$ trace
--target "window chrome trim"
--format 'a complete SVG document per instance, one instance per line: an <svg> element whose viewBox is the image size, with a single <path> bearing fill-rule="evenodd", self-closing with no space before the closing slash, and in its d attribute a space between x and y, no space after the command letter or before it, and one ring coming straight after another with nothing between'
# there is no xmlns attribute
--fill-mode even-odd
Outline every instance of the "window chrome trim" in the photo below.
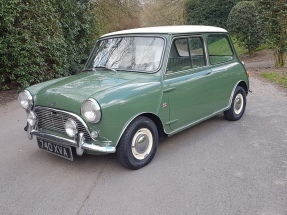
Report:
<svg viewBox="0 0 287 215"><path fill-rule="evenodd" d="M196 33L197 34L185 35L174 35L170 43L169 47L169 51L167 57L167 61L165 67L165 69L163 75L165 76L169 76L175 74L179 74L184 73L190 71L196 71L196 69L200 69L208 67L210 67L209 63L209 59L207 55L207 49L206 42L202 34ZM196 38L196 37L200 38L200 39L202 42L204 54L203 56L205 57L205 63L206 65L200 67L192 68L180 71L169 73L168 73L167 69L169 58L169 56L171 51L171 47L174 41L174 40L179 39L187 38L186 39L192 38ZM189 55L189 56L191 60L190 49L188 45ZM205 33L204 31L203 33Z"/></svg>
<svg viewBox="0 0 287 215"><path fill-rule="evenodd" d="M228 33L229 32L224 33L220 32L221 33L217 32L219 33L213 32L215 33L211 33L206 36L206 42L207 56L209 63L210 66L213 66L222 64L228 62L234 61L235 59L235 53L236 53L234 49L233 45L231 41L231 39ZM210 56L208 46L208 42L207 44L208 37L212 36L213 35L222 35L226 38L229 45L229 47L232 52L232 58L231 60L223 61L218 63L212 64L210 62Z"/></svg>

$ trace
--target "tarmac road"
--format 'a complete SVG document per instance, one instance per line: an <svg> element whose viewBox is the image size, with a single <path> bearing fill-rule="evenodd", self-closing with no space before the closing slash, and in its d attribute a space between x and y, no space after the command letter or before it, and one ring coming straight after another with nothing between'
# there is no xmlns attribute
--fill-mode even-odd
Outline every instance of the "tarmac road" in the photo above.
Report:
<svg viewBox="0 0 287 215"><path fill-rule="evenodd" d="M154 160L145 168L135 171L126 170L118 164L114 155L100 156L85 155L77 158L72 162L55 156L38 149L35 139L30 141L23 130L26 118L24 110L20 108L17 101L9 103L0 107L0 214L27 214L31 215L58 214L122 214L126 215L133 214L165 214L234 215L287 215L287 94L278 88L251 77L251 86L253 93L248 95L248 102L246 112L242 119L236 122L225 121L221 114L161 142Z"/></svg>

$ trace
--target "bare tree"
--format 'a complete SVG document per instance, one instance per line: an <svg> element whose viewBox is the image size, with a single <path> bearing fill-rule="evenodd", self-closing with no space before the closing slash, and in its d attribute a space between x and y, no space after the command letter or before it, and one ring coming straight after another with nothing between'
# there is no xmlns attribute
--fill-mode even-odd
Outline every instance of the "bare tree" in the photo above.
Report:
<svg viewBox="0 0 287 215"><path fill-rule="evenodd" d="M108 32L126 29L138 27L140 26L139 16L138 16L140 9L141 5L140 0L95 0L96 6L95 12L98 20L98 27L100 34L108 33Z"/></svg>
<svg viewBox="0 0 287 215"><path fill-rule="evenodd" d="M146 0L141 2L143 6L143 9L141 13L141 25L144 26L149 26L170 25L180 25L184 24L184 0Z"/></svg>
<svg viewBox="0 0 287 215"><path fill-rule="evenodd" d="M95 12L98 22L98 30L100 35L103 34L114 31L133 28L140 27L152 26L167 25L179 25L184 24L184 4L185 0L95 0L96 7Z"/></svg>

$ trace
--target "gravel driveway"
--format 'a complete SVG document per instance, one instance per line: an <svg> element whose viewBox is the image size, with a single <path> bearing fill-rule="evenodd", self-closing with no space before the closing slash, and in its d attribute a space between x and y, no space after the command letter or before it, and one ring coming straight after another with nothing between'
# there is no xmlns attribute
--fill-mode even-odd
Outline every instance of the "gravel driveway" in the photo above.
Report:
<svg viewBox="0 0 287 215"><path fill-rule="evenodd" d="M0 159L0 208L1 214L27 214L31 215L56 214L125 214L159 214L238 215L287 215L287 94L274 86L252 77L251 86L253 93L249 95L246 113L240 121L234 122L225 121L221 114L161 142L154 160L146 167L137 171L126 170L119 165L114 155L100 156L93 156L87 155L77 158L72 162L52 155L38 149L35 140L29 141L23 129L25 122L25 112L19 107L18 102L14 101L0 107L0 138L1 142Z"/></svg>

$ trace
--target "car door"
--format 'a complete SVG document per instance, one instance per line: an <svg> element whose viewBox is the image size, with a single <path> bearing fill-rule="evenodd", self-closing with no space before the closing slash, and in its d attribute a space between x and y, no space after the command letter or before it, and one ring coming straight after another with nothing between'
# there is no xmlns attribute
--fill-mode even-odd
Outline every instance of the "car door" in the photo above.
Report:
<svg viewBox="0 0 287 215"><path fill-rule="evenodd" d="M216 99L215 103L217 111L227 108L229 104L232 92L238 81L238 76L241 70L241 66L238 62L234 60L234 52L232 51L231 44L229 37L225 34L216 33L218 34L213 33L208 35L206 41L207 39L207 46L209 62L213 78L214 78L214 92Z"/></svg>
<svg viewBox="0 0 287 215"><path fill-rule="evenodd" d="M163 84L164 86L163 92L165 97L168 96L168 104L170 120L165 124L170 126L171 130L179 130L204 118L212 114L216 109L215 105L216 99L213 92L215 86L213 81L212 70L207 66L203 39L199 36L194 36L190 37L179 37L174 39L172 44L168 61L167 71L165 75Z"/></svg>

